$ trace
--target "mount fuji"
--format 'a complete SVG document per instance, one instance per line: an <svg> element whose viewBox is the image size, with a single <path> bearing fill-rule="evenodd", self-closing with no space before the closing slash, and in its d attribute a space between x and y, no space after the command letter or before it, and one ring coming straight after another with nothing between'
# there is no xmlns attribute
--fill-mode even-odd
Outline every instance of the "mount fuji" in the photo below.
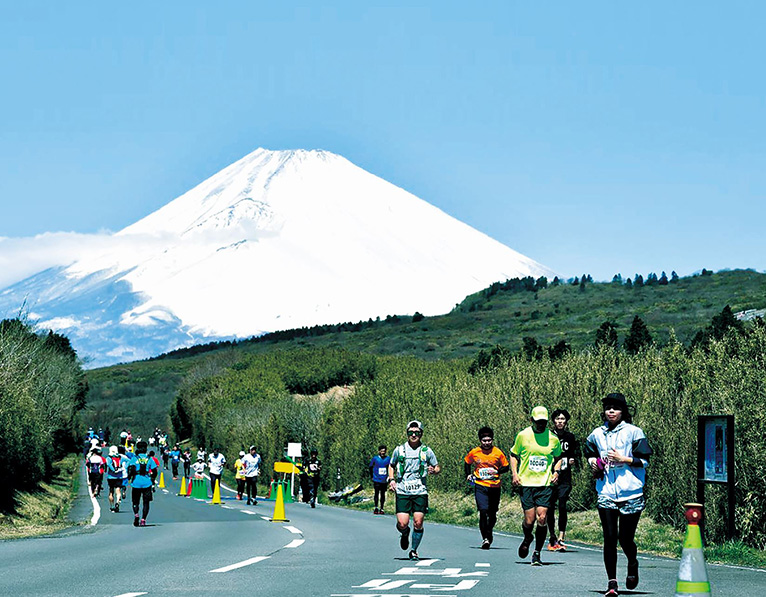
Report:
<svg viewBox="0 0 766 597"><path fill-rule="evenodd" d="M344 158L326 151L271 151L259 148L143 219L112 235L107 250L40 272L0 292L0 317L14 317L23 305L38 329L52 329L67 336L90 367L150 357L173 349L209 341L247 337L277 330L419 312L428 315L445 313L466 296L495 282L515 277L553 275L552 271L450 216L413 195L361 169Z"/></svg>

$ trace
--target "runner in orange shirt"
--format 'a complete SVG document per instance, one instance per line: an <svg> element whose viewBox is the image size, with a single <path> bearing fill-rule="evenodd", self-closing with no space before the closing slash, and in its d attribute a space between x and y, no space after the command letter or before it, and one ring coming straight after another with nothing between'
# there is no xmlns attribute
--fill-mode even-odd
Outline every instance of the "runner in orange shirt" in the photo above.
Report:
<svg viewBox="0 0 766 597"><path fill-rule="evenodd" d="M501 486L500 475L509 470L509 462L505 454L499 449L493 445L494 435L492 428L486 426L479 429L478 434L480 446L473 449L467 454L464 460L464 469L468 481L474 483L476 504L479 512L479 526L482 537L481 549L489 549L493 539L493 529L496 522L501 493Z"/></svg>

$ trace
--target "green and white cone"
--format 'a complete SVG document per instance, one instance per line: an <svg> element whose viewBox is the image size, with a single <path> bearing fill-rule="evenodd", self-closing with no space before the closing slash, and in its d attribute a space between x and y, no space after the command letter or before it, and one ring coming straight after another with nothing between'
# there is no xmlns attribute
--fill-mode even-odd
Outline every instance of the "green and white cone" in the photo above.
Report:
<svg viewBox="0 0 766 597"><path fill-rule="evenodd" d="M707 574L703 551L701 531L698 523L701 516L701 506L694 504L687 504L687 518L689 522L684 543L676 587L675 597L709 597L711 593L710 585ZM689 516L693 507L699 514Z"/></svg>

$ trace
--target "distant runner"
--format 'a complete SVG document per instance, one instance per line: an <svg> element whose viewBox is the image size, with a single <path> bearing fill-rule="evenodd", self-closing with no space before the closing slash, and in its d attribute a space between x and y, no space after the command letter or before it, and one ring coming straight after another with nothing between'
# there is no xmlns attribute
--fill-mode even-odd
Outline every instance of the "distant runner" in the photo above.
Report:
<svg viewBox="0 0 766 597"><path fill-rule="evenodd" d="M92 497L99 497L102 489L103 481L103 477L106 465L106 460L101 456L101 447L93 446L86 461L91 494Z"/></svg>
<svg viewBox="0 0 766 597"><path fill-rule="evenodd" d="M624 395L620 393L611 393L602 399L604 424L593 431L586 440L585 453L595 477L598 496L597 506L603 530L604 542L604 562L608 580L606 596L613 597L618 595L617 569L617 547L618 541L628 561L625 585L628 590L634 589L639 583L637 548L634 539L640 516L645 507L644 487L648 462L652 450L643 431L632 424L632 417Z"/></svg>
<svg viewBox="0 0 766 597"><path fill-rule="evenodd" d="M185 448L181 456L182 461L183 465L183 473L184 477L188 480L191 474L191 453L189 449Z"/></svg>
<svg viewBox="0 0 766 597"><path fill-rule="evenodd" d="M218 448L214 448L208 459L211 490L212 495L214 496L215 488L217 483L219 487L219 492L221 488L220 484L224 467L226 462L224 455L220 453Z"/></svg>
<svg viewBox="0 0 766 597"><path fill-rule="evenodd" d="M388 472L388 466L391 460L387 453L387 446L381 444L378 448L378 454L371 459L369 466L374 488L374 514L384 514L384 508L386 495Z"/></svg>
<svg viewBox="0 0 766 597"><path fill-rule="evenodd" d="M572 467L579 457L579 445L574 435L566 429L570 418L569 412L564 409L557 409L552 412L553 432L560 441L562 453L558 483L552 486L552 497L547 519L549 534L548 551L566 551L566 546L564 542L568 518L567 507L572 488ZM556 532L556 509L558 505L558 536Z"/></svg>
<svg viewBox="0 0 766 597"><path fill-rule="evenodd" d="M316 449L311 449L309 458L306 462L303 467L306 473L308 480L308 484L310 493L309 502L312 508L316 508L316 501L320 484L320 475L322 466L321 462L318 458L318 453Z"/></svg>
<svg viewBox="0 0 766 597"><path fill-rule="evenodd" d="M437 476L442 470L433 451L421 442L424 427L419 420L411 420L406 427L408 442L394 448L388 470L389 490L396 493L396 503L397 529L400 533L400 547L405 551L409 546L410 525L410 515L413 519L412 548L409 552L409 558L413 560L419 559L418 550L424 531L423 527L425 515L428 509L428 495L426 479L429 474Z"/></svg>
<svg viewBox="0 0 766 597"><path fill-rule="evenodd" d="M239 458L234 462L235 472L235 478L237 485L237 499L242 501L246 483L245 470L245 466L243 462L243 459L246 454L243 450L239 452Z"/></svg>
<svg viewBox="0 0 766 597"><path fill-rule="evenodd" d="M128 469L128 475L132 488L132 504L134 515L133 526L145 526L153 496L152 488L157 474L157 465L153 459L148 456L147 451L148 445L144 440L136 443L136 454L131 460ZM139 506L143 498L143 505L142 514L139 521Z"/></svg>
<svg viewBox="0 0 766 597"><path fill-rule="evenodd" d="M195 474L195 479L202 479L204 471L206 464L200 456L195 463L191 465L191 467Z"/></svg>
<svg viewBox="0 0 766 597"><path fill-rule="evenodd" d="M178 477L178 473L181 457L181 452L178 446L179 445L175 445L169 454L171 462L172 472L172 476L175 481Z"/></svg>
<svg viewBox="0 0 766 597"><path fill-rule="evenodd" d="M247 505L257 505L257 478L260 473L260 468L262 460L260 455L257 453L256 446L252 445L249 449L249 453L243 457L242 461L245 466L245 480L247 495Z"/></svg>
<svg viewBox="0 0 766 597"><path fill-rule="evenodd" d="M548 411L544 406L536 406L531 413L532 426L526 428L517 434L511 453L511 467L514 486L521 486L521 502L524 514L522 525L524 538L518 549L518 556L523 559L527 557L531 543L535 541L535 548L531 560L532 566L542 566L540 554L547 536L547 514L552 495L551 486L558 481L558 460L561 454L561 447L558 438L547 429ZM536 519L537 525L533 539L533 530Z"/></svg>
<svg viewBox="0 0 766 597"><path fill-rule="evenodd" d="M122 493L123 479L127 472L127 458L119 453L117 446L111 446L109 449L109 454L107 458L107 468L108 498L110 505L110 511L115 512L119 512Z"/></svg>
<svg viewBox="0 0 766 597"><path fill-rule="evenodd" d="M489 549L493 540L493 529L496 523L501 494L501 484L500 475L509 470L509 462L505 454L499 449L493 445L494 439L493 429L485 426L478 430L478 437L481 445L473 449L467 454L464 460L464 472L468 480L474 483L475 500L479 514L479 526L482 539L481 549Z"/></svg>

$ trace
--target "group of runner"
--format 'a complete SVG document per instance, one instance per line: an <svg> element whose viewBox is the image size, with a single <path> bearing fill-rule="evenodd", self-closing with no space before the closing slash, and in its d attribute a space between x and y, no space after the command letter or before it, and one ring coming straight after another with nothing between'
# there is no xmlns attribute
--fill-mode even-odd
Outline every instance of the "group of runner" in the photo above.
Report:
<svg viewBox="0 0 766 597"><path fill-rule="evenodd" d="M513 485L518 488L523 511L522 528L523 538L518 548L519 558L526 559L533 544L531 560L532 566L542 566L541 554L547 538L549 551L566 551L567 504L572 487L571 469L579 460L579 447L575 436L566 429L571 415L563 408L552 412L553 429L549 429L549 414L547 408L541 405L533 408L530 414L530 425L516 435L509 459L494 443L494 430L486 425L478 430L479 445L464 457L464 471L467 481L473 484L483 549L490 549L501 498L501 475L510 471ZM602 399L603 424L594 429L585 441L584 454L596 481L597 505L604 536L603 557L608 580L606 597L618 596L617 565L617 548L618 542L627 558L626 589L634 589L639 581L635 531L646 502L643 491L648 460L652 451L642 430L634 425L626 399L622 393L610 393ZM383 514L386 487L396 495L396 524L401 549L409 551L409 559L418 560L418 549L423 537L425 515L428 509L427 477L442 472L433 449L422 443L423 423L413 419L406 426L407 442L396 447L389 459L386 446L381 445L369 465L375 489L374 514ZM558 526L554 521L558 507Z"/></svg>

